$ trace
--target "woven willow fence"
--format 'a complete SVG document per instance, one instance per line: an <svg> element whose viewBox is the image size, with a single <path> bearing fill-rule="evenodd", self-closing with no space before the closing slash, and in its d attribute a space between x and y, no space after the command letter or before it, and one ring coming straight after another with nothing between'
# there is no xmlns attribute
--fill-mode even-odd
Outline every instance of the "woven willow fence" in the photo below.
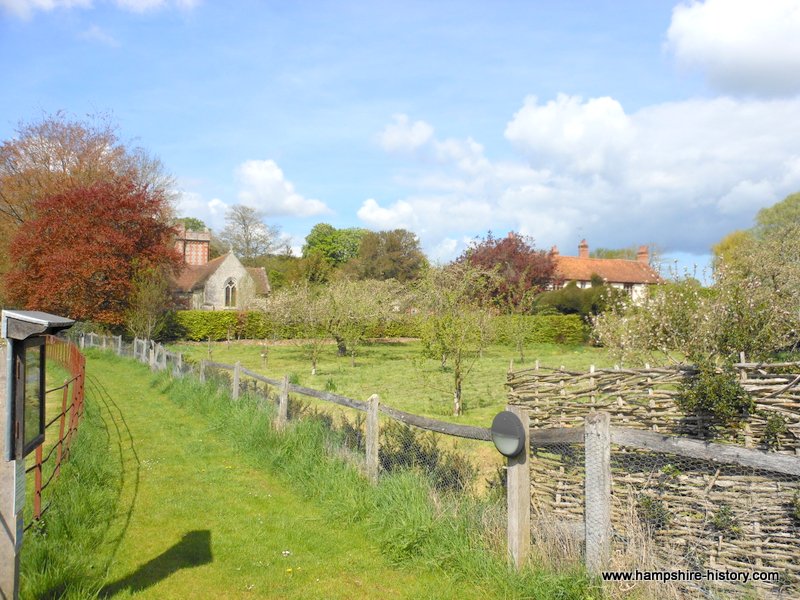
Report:
<svg viewBox="0 0 800 600"><path fill-rule="evenodd" d="M574 441L532 434L555 428L583 428L586 415L600 410L609 414L612 430L610 459L612 552L607 568L619 570L678 570L750 574L749 584L704 581L663 586L650 590L662 597L693 597L720 592L772 597L800 598L800 439L800 384L799 363L751 364L742 362L736 366L741 384L753 396L757 409L744 427L717 432L726 445L693 442L688 439L708 434L702 418L683 414L675 403L679 382L696 374L692 368L590 369L587 373L539 367L508 373L509 402L527 410L532 428L531 497L533 542L553 554L580 554L583 542L586 474L584 446ZM773 413L781 415L782 430L769 432L768 424ZM664 444L642 446L635 437L663 438ZM752 582L753 573L770 575L770 582ZM684 453L684 447L693 446L694 452Z"/></svg>

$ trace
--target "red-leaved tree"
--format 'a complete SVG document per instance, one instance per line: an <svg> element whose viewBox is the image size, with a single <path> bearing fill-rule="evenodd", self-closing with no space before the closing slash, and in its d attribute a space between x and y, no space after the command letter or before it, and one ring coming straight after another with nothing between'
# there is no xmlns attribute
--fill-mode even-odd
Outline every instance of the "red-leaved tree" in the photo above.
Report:
<svg viewBox="0 0 800 600"><path fill-rule="evenodd" d="M475 242L459 257L458 262L468 262L471 266L492 274L487 278L485 292L493 305L504 310L524 311L529 308L531 296L545 289L554 277L555 262L551 253L535 249L532 238L511 232L504 238L495 238L490 231L486 237Z"/></svg>
<svg viewBox="0 0 800 600"><path fill-rule="evenodd" d="M111 325L123 324L133 288L134 275L138 270L153 268L175 271L181 262L169 241L174 233L168 222L168 203L161 192L134 182L130 177L120 177L107 181L72 187L62 192L40 198L35 205L35 217L21 225L11 243L11 270L5 275L5 287L12 304L32 310L42 310L81 320L91 320Z"/></svg>

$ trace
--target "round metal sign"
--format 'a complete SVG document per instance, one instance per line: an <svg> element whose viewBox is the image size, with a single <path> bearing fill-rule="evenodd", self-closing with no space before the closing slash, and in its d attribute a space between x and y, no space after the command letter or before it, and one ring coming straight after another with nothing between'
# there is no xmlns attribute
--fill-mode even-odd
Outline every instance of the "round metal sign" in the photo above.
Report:
<svg viewBox="0 0 800 600"><path fill-rule="evenodd" d="M503 411L495 416L491 428L491 437L495 446L500 453L507 457L513 457L519 454L524 448L525 434L524 428L520 419L513 413L509 411Z"/></svg>

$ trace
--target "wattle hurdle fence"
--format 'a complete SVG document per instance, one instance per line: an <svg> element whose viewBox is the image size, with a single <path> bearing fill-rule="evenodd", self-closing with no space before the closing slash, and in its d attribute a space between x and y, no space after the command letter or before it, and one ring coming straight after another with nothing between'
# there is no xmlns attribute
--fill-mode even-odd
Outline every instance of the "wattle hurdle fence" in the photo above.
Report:
<svg viewBox="0 0 800 600"><path fill-rule="evenodd" d="M46 390L46 397L57 395L61 402L54 405L60 409L56 415L48 415L45 430L45 443L36 447L30 466L26 466L26 473L34 473L34 487L32 519L25 526L26 531L47 512L52 504L42 502L44 492L59 476L63 462L68 459L71 445L79 426L84 411L85 359L76 345L69 341L52 336L46 336L46 359L49 365L52 362L66 371L67 375L61 384Z"/></svg>

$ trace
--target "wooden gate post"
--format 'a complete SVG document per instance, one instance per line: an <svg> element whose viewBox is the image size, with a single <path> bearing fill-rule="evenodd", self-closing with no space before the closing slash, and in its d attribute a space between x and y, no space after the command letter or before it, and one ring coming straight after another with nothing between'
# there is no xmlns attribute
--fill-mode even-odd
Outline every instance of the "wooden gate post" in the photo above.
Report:
<svg viewBox="0 0 800 600"><path fill-rule="evenodd" d="M232 400L238 400L240 392L240 384L241 364L238 360L234 366L233 372L232 383Z"/></svg>
<svg viewBox="0 0 800 600"><path fill-rule="evenodd" d="M584 509L585 527L585 565L590 574L596 575L606 568L610 557L611 541L611 477L610 454L610 414L603 412L589 414L585 419L584 441L585 445L585 505Z"/></svg>
<svg viewBox="0 0 800 600"><path fill-rule="evenodd" d="M372 483L377 483L379 475L379 395L373 394L368 400L368 408L366 424L366 462L367 476Z"/></svg>
<svg viewBox="0 0 800 600"><path fill-rule="evenodd" d="M521 420L525 433L524 450L515 457L508 458L507 471L507 501L508 523L507 533L509 558L517 569L521 568L527 561L530 547L531 535L531 498L529 453L530 449L529 414L527 410L518 406L508 405L506 409L514 414Z"/></svg>
<svg viewBox="0 0 800 600"><path fill-rule="evenodd" d="M288 420L288 393L289 379L288 375L284 375L279 396L279 403L276 424L276 428L280 430L284 429Z"/></svg>

